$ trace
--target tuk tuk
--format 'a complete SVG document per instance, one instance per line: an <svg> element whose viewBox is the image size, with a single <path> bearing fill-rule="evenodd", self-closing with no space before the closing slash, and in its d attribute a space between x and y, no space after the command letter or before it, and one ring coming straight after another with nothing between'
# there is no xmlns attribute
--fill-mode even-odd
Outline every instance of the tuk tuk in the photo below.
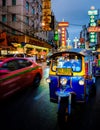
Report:
<svg viewBox="0 0 100 130"><path fill-rule="evenodd" d="M82 49L78 48L79 49L74 49L66 50L58 52L55 53L50 56L50 60L51 60L50 64L49 77L45 80L47 81L49 85L50 101L58 104L58 116L59 116L63 115L64 117L67 113L68 117L71 114L72 110L72 106L76 104L77 103L84 103L88 102L89 97L91 97L91 95L95 95L96 93L95 77L93 74L92 65L93 67L93 54L91 50Z"/></svg>

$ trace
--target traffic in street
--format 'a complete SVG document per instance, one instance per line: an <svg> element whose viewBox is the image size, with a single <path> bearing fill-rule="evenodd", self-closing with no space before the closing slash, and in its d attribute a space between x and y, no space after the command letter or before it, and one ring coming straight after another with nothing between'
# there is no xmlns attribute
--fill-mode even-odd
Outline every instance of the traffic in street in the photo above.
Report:
<svg viewBox="0 0 100 130"><path fill-rule="evenodd" d="M29 87L19 92L12 96L1 102L0 103L0 129L3 130L9 129L10 130L64 130L68 129L70 130L74 129L81 130L86 129L84 130L95 129L98 127L99 127L100 113L100 88L99 83L100 85L100 80L99 76L96 80L96 88L97 88L96 92L96 96L92 97L87 104L82 105L77 105L74 110L69 121L67 122L59 122L57 118L57 115L58 105L54 103L50 102L49 91L49 87L47 82L46 81L47 76L48 78L49 72L49 66L45 66L43 73L43 77L41 81L40 86L36 88Z"/></svg>
<svg viewBox="0 0 100 130"><path fill-rule="evenodd" d="M78 0L69 0L71 1L63 0L3 0L0 3L0 72L0 130L96 130L99 128L100 120L100 1L92 1L86 0L82 1Z"/></svg>

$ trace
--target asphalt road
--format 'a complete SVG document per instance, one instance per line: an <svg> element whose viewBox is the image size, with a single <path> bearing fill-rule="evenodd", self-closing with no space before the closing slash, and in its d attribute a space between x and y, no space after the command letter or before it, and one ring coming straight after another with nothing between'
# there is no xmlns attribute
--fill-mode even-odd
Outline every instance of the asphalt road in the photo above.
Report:
<svg viewBox="0 0 100 130"><path fill-rule="evenodd" d="M76 106L76 108L71 117L69 121L67 122L62 123L57 121L57 104L51 103L49 99L49 88L47 83L46 82L46 77L48 77L48 72L49 68L45 68L47 69L44 69L44 76L39 87L37 89L31 88L30 87L20 92L19 92L10 98L0 103L0 130L45 130L70 130L74 129L81 130L96 130L98 126L99 128L100 122L100 78L97 79L97 84L96 82L97 88L97 92L96 96L91 99L88 104L80 106Z"/></svg>

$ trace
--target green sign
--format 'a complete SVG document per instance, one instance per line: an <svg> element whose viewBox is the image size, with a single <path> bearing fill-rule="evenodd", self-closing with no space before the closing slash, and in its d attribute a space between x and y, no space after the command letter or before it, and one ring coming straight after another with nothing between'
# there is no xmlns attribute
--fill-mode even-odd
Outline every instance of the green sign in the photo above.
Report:
<svg viewBox="0 0 100 130"><path fill-rule="evenodd" d="M90 36L90 42L97 42L97 34L95 32L91 32L89 36Z"/></svg>
<svg viewBox="0 0 100 130"><path fill-rule="evenodd" d="M88 13L88 15L98 15L98 10L89 10Z"/></svg>
<svg viewBox="0 0 100 130"><path fill-rule="evenodd" d="M85 48L85 44L81 45L80 44L80 48L84 48L83 49Z"/></svg>
<svg viewBox="0 0 100 130"><path fill-rule="evenodd" d="M58 31L55 31L54 36L54 40L57 41L59 40Z"/></svg>
<svg viewBox="0 0 100 130"><path fill-rule="evenodd" d="M96 26L96 22L95 18L98 14L98 10L96 10L93 8L95 7L91 8L92 9L88 11L88 15L90 16L90 24L89 22L90 26L91 27L95 27ZM95 32L90 32L89 38L90 36L90 42L92 43L96 43L97 41L97 36Z"/></svg>

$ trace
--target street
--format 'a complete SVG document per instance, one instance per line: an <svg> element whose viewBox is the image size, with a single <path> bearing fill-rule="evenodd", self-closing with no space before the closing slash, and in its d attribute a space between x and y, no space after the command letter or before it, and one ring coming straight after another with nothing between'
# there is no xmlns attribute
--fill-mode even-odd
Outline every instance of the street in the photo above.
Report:
<svg viewBox="0 0 100 130"><path fill-rule="evenodd" d="M95 130L99 129L100 119L100 0L95 2L95 1L84 0L84 1L79 0L75 1L69 0L23 0L1 0L0 5L1 9L0 10L0 130Z"/></svg>
<svg viewBox="0 0 100 130"><path fill-rule="evenodd" d="M86 130L93 129L93 130L99 127L100 121L100 85L99 87L100 82L100 78L98 78L96 83L97 87L97 92L96 96L90 99L89 103L84 105L85 106L77 106L75 111L68 122L62 123L58 122L57 119L57 109L58 105L50 102L49 97L49 88L47 83L46 82L46 77L48 77L49 67L47 67L44 69L44 73L43 78L39 87L35 89L33 88L28 88L22 91L15 94L15 95L0 103L0 130L8 130L6 129L13 130L59 130L70 129L68 130L74 129L81 130L85 129Z"/></svg>

